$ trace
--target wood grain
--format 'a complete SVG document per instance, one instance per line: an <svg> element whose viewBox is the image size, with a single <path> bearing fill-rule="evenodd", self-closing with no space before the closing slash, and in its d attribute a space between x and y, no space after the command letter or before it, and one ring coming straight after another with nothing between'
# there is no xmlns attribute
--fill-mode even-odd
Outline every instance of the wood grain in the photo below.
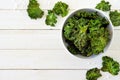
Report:
<svg viewBox="0 0 120 80"><path fill-rule="evenodd" d="M26 79L27 80L86 80L86 75L85 77L86 71L87 70L36 70L38 71L32 70L27 71L29 70L22 71L24 70L14 70L16 71L10 70L9 71L3 70L5 71L0 71L0 80L22 80ZM98 79L99 80L120 80L120 76L119 75L117 76L113 76L107 73L102 73L103 76Z"/></svg>
<svg viewBox="0 0 120 80"><path fill-rule="evenodd" d="M64 18L58 17L58 21L55 27L51 27L46 25L45 22L46 17L47 13L47 10L45 10L45 16L44 14L43 18L35 20L30 19L30 18L27 13L26 10L0 10L0 29L9 29L7 30L12 29L61 29L62 27L62 25L64 21L66 18L67 17Z"/></svg>
<svg viewBox="0 0 120 80"><path fill-rule="evenodd" d="M62 29L62 27L64 23L64 21L65 21L67 17L61 18L62 17L58 17L58 18L57 22L58 21L55 27L52 27L45 24L46 14L47 16L47 10L45 10L45 16L44 14L43 18L35 20L30 19L30 18L27 13L26 10L0 10L0 30L6 29L4 30L8 29L6 30L13 29L18 29L16 30L20 29L24 30L29 29L33 29L31 30L38 29ZM76 10L70 10L70 11L69 15L70 14L74 11ZM120 27L114 27L114 29L120 29ZM110 14L107 13L103 13L107 16Z"/></svg>
<svg viewBox="0 0 120 80"><path fill-rule="evenodd" d="M95 4L97 4L102 0L61 0L62 1L68 4L69 4L71 10L72 9L77 9L86 7L93 8L97 5ZM29 0L3 0L0 4L0 9L27 9L27 6L29 2ZM46 0L38 0L38 2L39 2L42 9L52 9L55 3L59 1L59 0L48 0L50 1ZM106 0L109 1L112 6L112 9L120 9L120 4L119 6L120 1L118 0L113 1L115 0Z"/></svg>
<svg viewBox="0 0 120 80"><path fill-rule="evenodd" d="M57 50L55 49L59 50L64 49L64 45L63 44L61 34L61 30L0 30L0 50L11 50L9 49L16 50ZM119 30L115 30L114 33L114 37L112 43L110 47L111 50L120 50L120 46L119 48L120 44L119 42L120 40L120 35L117 34L120 34L120 31Z"/></svg>
<svg viewBox="0 0 120 80"><path fill-rule="evenodd" d="M120 62L120 57L119 59L120 53L120 27L114 27L114 37L111 45L107 52L93 58L87 59L75 57L75 56L71 54L65 49L61 39L61 31L63 23L67 17L64 18L58 17L58 22L55 27L51 27L46 25L44 21L47 14L47 10L52 9L54 5L58 0L37 0L40 4L41 9L45 10L45 14L42 19L32 20L29 18L26 11L29 0L1 0L0 5L0 80L86 80L85 77L86 71L91 68L96 67L100 68L102 62L101 58L106 55L112 57L119 62ZM60 0L67 3L70 7L70 13L77 9L84 8L93 8L102 0ZM113 76L108 73L101 73L104 75L98 80L120 80L120 72L118 76ZM106 0L110 2L112 6L112 10L120 10L120 0ZM108 13L104 13L107 15L108 17Z"/></svg>
<svg viewBox="0 0 120 80"><path fill-rule="evenodd" d="M105 53L92 58L79 58L69 53L68 51L64 50L0 50L0 70L16 70L16 69L20 70L24 69L22 70L29 70L33 69L34 70L38 69L43 70L80 70L85 69L83 70L89 69L95 67L96 67L100 68L102 63L102 56L106 56L105 55L113 57L113 58L119 62L120 62L119 54L120 52L119 50L113 51L114 50L109 50Z"/></svg>

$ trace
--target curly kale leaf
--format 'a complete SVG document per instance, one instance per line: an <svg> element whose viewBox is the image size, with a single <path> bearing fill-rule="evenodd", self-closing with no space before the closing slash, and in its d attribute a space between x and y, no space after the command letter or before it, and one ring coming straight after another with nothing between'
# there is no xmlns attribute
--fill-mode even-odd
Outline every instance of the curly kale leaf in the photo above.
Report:
<svg viewBox="0 0 120 80"><path fill-rule="evenodd" d="M120 26L120 11L119 13L116 9L115 11L110 11L110 14L109 14L111 21L114 26Z"/></svg>
<svg viewBox="0 0 120 80"><path fill-rule="evenodd" d="M68 19L64 26L63 33L66 40L68 40L73 41L70 43L73 43L75 47L76 48L78 49L80 54L84 56L90 56L94 54L96 55L104 51L104 49L107 44L109 40L109 34L110 36L108 29L107 31L107 26L109 23L104 17L100 17L97 13L98 12L92 12L92 13L84 11L80 11L78 12L74 15ZM69 42L66 43L70 44Z"/></svg>
<svg viewBox="0 0 120 80"><path fill-rule="evenodd" d="M108 40L109 42L109 38L108 34L109 36L109 31L105 28L92 28L94 27L90 28L90 32L89 37L91 41L90 43L91 47L91 49L92 53L96 54L100 54L99 53L104 51L105 45L106 47ZM99 36L99 37L98 38L98 36Z"/></svg>
<svg viewBox="0 0 120 80"><path fill-rule="evenodd" d="M105 56L102 58L103 62L102 64L103 66L101 69L102 71L111 73L113 75L117 75L119 73L120 69L120 64L116 61L114 61L111 57Z"/></svg>
<svg viewBox="0 0 120 80"><path fill-rule="evenodd" d="M99 69L98 68L95 68L88 70L86 74L86 79L89 80L96 80L100 77L102 76Z"/></svg>
<svg viewBox="0 0 120 80"><path fill-rule="evenodd" d="M57 18L55 14L52 10L48 10L48 16L47 14L45 22L47 25L54 26L55 26L55 25L57 22Z"/></svg>
<svg viewBox="0 0 120 80"><path fill-rule="evenodd" d="M90 19L94 19L98 18L98 16L97 12L91 13L89 13L85 11L81 11L77 12L74 16L76 19L83 18Z"/></svg>
<svg viewBox="0 0 120 80"><path fill-rule="evenodd" d="M73 16L71 19L70 17L65 25L64 30L64 35L67 40L73 41L75 39L75 35L79 30L78 31L76 26L75 28L75 24L74 24L76 20Z"/></svg>
<svg viewBox="0 0 120 80"><path fill-rule="evenodd" d="M41 18L44 14L44 13L39 7L39 3L35 0L29 0L29 3L27 11L30 18L33 19Z"/></svg>
<svg viewBox="0 0 120 80"><path fill-rule="evenodd" d="M75 55L80 54L80 51L76 48L74 44L73 45L72 42L68 41L66 41L72 44L70 44L68 45L67 48L71 53Z"/></svg>
<svg viewBox="0 0 120 80"><path fill-rule="evenodd" d="M104 11L110 11L111 7L110 3L108 2L106 2L103 0L101 2L97 4L96 9L98 9Z"/></svg>
<svg viewBox="0 0 120 80"><path fill-rule="evenodd" d="M87 32L88 26L81 26L79 27L80 31L76 34L76 39L74 40L74 44L76 47L77 48L78 48L82 55L86 56L88 56L84 54L87 53L86 50L89 43L88 44L89 40L88 42Z"/></svg>
<svg viewBox="0 0 120 80"><path fill-rule="evenodd" d="M53 9L53 11L58 15L62 15L60 16L65 17L68 13L69 12L68 8L69 6L65 3L60 1L56 3Z"/></svg>

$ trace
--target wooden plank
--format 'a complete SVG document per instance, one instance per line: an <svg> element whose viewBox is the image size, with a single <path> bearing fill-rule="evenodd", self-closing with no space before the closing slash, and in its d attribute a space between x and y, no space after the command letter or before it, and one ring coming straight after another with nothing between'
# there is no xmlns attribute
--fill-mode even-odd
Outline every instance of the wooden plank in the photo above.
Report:
<svg viewBox="0 0 120 80"><path fill-rule="evenodd" d="M17 70L13 71L9 70L11 71L0 71L0 77L1 75L0 79L3 80L25 80L23 79L30 80L75 80L73 79L78 80L85 80L85 75L86 71L82 70L78 71L74 71L70 70L69 71L63 70L58 71L60 70L52 70L54 71L49 70L51 71L47 70L33 71L19 71Z"/></svg>
<svg viewBox="0 0 120 80"><path fill-rule="evenodd" d="M64 0L60 0L62 1L68 4L71 10L72 9L76 9L86 7L94 7L90 5L90 1L89 0L79 1L76 0L72 1ZM46 9L52 9L53 8L55 3L59 1L59 0L49 0L51 1L46 0L42 1L43 0L38 0L39 4L40 2L41 8ZM23 0L19 1L15 0L17 5L17 9L27 9L27 6L29 2L28 0ZM77 5L77 6L76 7L76 5Z"/></svg>
<svg viewBox="0 0 120 80"><path fill-rule="evenodd" d="M56 25L56 27L51 27L45 24L46 14L47 16L47 10L45 10L45 16L44 14L43 18L35 20L30 19L30 18L27 13L26 10L0 10L0 29L58 29L62 28L62 25L64 21L66 18L64 18L58 17L58 21Z"/></svg>
<svg viewBox="0 0 120 80"><path fill-rule="evenodd" d="M20 71L16 70L15 71L9 70L10 71L2 70L4 71L0 71L0 79L3 80L25 80L23 79L30 80L86 80L86 70L51 70L53 71L49 70L39 70L35 71L33 70L29 71L25 71L19 70ZM120 75L114 76L113 76L108 73L103 73L102 71L102 77L99 78L99 80L120 80Z"/></svg>
<svg viewBox="0 0 120 80"><path fill-rule="evenodd" d="M16 9L17 7L17 5L14 0L1 0L0 3L0 9Z"/></svg>
<svg viewBox="0 0 120 80"><path fill-rule="evenodd" d="M119 43L120 39L120 38L118 34L120 34L120 31L118 30L114 30L112 43L111 44L110 49L114 50L115 49L120 50L120 47L117 45L120 45L120 41Z"/></svg>
<svg viewBox="0 0 120 80"><path fill-rule="evenodd" d="M24 49L22 50L27 49L49 49L47 50L52 49L61 49L62 47L60 40L62 38L59 38L60 32L59 30L19 30L21 31L17 30L1 30L0 33L0 45L1 43L0 49Z"/></svg>
<svg viewBox="0 0 120 80"><path fill-rule="evenodd" d="M26 70L33 69L42 69L40 70L44 69L55 70L57 69L62 70L67 70L71 69L74 70L85 69L89 69L95 67L96 67L100 68L102 63L102 56L106 56L104 55L110 56L112 57L120 63L120 57L119 59L120 53L119 55L120 51L120 50L109 50L105 53L92 58L79 58L71 54L67 51L63 50L0 50L0 69L4 69L8 70L9 69L14 70L18 69L19 70L24 69L22 70L28 69Z"/></svg>
<svg viewBox="0 0 120 80"><path fill-rule="evenodd" d="M63 24L67 17L64 18L58 17L58 21L55 27L51 27L46 25L45 22L46 17L47 13L47 10L45 10L45 14L43 18L41 19L34 20L30 19L30 18L27 13L26 10L0 10L0 29L61 29L63 25ZM73 12L75 10L71 10L69 14ZM115 27L115 29L120 29L120 27ZM108 13L104 14L108 16Z"/></svg>
<svg viewBox="0 0 120 80"><path fill-rule="evenodd" d="M96 4L100 2L102 0L81 0L83 1L79 0L60 0L62 1L67 3L68 5L69 3L70 9L76 9L88 7L91 8L89 7L93 8L97 5ZM29 2L29 0L5 0L1 1L0 5L0 9L27 9L27 6ZM38 0L38 1L40 4L42 9L52 9L55 3L59 1L59 0L48 0L50 1L46 0ZM120 9L120 4L119 6L120 1L118 0L113 1L115 0L106 0L109 1L111 3L112 7L112 9Z"/></svg>
<svg viewBox="0 0 120 80"><path fill-rule="evenodd" d="M30 50L28 49L37 50L49 50L58 49L56 50L60 49L64 49L64 46L62 40L61 34L61 30L0 30L0 47L1 51L2 49L6 50L7 48L7 50L11 49L14 50L12 49L22 50L20 49L25 50ZM120 35L117 34L120 34L120 31L119 30L115 30L114 32L114 36L110 49L113 50L120 50L120 49L119 45L120 46L119 40L120 42Z"/></svg>

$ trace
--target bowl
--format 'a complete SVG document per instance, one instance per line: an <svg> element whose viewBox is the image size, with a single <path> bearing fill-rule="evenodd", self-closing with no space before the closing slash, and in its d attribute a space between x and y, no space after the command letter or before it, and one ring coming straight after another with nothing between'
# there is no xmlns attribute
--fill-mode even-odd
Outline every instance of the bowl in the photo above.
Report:
<svg viewBox="0 0 120 80"><path fill-rule="evenodd" d="M87 57L87 59L95 57L99 55L101 55L101 53L104 53L107 51L111 44L113 37L113 26L109 18L101 11L96 9L88 8L82 8L84 9L80 9L76 10L69 15L68 16L65 20L63 24L61 33L62 41L64 47L67 51L69 53L77 57L86 59ZM97 12L98 15L105 18L109 23L110 24L106 26L108 30L110 35L109 34L109 39L110 39L107 43L107 44L104 48L103 52L100 52L100 54L96 55L92 55L88 57L84 56L80 54L75 55L69 51L67 47L68 47L69 44L67 43L65 37L63 33L64 33L64 27L68 19L75 15L78 11L79 12L80 11L84 11L92 13L93 12Z"/></svg>

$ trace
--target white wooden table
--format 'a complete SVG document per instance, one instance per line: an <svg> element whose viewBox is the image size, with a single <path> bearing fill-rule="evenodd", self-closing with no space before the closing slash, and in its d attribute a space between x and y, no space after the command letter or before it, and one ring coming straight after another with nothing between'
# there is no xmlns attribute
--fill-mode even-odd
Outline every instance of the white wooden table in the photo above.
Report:
<svg viewBox="0 0 120 80"><path fill-rule="evenodd" d="M91 59L81 59L69 54L64 48L61 39L61 35L60 37L62 25L65 19L66 18L59 18L58 22L55 27L46 26L44 22L46 14L48 9L52 9L53 5L59 0L38 0L40 4L42 9L44 9L45 13L44 17L41 19L35 20L31 20L28 16L26 10L28 3L29 0L0 0L0 80L86 80L85 77L86 71L91 68L96 67L100 68L102 62L101 58L103 55L107 55L112 57L119 62L120 62L120 27L115 27L114 30L114 38L111 46L107 52L106 53ZM71 9L70 12L74 11L75 9L84 8L94 8L99 1L100 3L100 0L60 0L67 3L68 3ZM120 72L118 76L113 76L108 73L101 73L104 75L98 80L120 80ZM120 0L107 0L112 3L112 7L113 11L115 9L120 10Z"/></svg>

